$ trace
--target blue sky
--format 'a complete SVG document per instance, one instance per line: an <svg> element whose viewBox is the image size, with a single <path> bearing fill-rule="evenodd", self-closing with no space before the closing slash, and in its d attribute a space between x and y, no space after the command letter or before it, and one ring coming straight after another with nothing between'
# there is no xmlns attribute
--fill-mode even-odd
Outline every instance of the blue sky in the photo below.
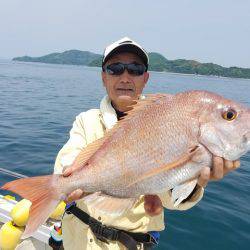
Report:
<svg viewBox="0 0 250 250"><path fill-rule="evenodd" d="M250 0L211 0L207 1L195 0L158 0L154 1L142 0L129 0L125 1L105 0L44 0L40 1L28 0L1 0L0 5L0 58L9 58L25 55L39 56L53 52L59 52L70 49L88 50L93 52L102 53L106 45L124 36L128 36L140 43L146 50L159 52L169 59L175 59L180 58L193 59L203 62L212 62L227 66L235 66L250 67Z"/></svg>

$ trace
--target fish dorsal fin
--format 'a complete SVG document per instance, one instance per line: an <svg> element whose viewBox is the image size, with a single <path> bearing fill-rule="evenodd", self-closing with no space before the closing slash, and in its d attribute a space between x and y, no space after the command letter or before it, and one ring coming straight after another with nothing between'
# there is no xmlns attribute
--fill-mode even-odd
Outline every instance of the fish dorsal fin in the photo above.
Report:
<svg viewBox="0 0 250 250"><path fill-rule="evenodd" d="M175 161L165 164L159 166L159 167L151 169L151 170L145 173L135 181L129 184L128 187L129 187L145 179L149 178L158 174L169 170L178 167L182 166L191 160L193 156L197 151L199 148L199 146L194 146L196 147L192 147L187 153L185 153L177 159Z"/></svg>
<svg viewBox="0 0 250 250"><path fill-rule="evenodd" d="M130 209L131 209L137 200L137 198L119 198L111 196L105 194L100 192L96 192L96 193L91 194L83 198L85 204L87 204L92 210L92 208L102 214L117 217L123 214Z"/></svg>
<svg viewBox="0 0 250 250"><path fill-rule="evenodd" d="M163 99L170 98L173 96L169 94L149 94L146 98L138 100L132 105L131 106L131 110L126 112L126 116L115 124L111 129L107 131L103 137L87 145L78 155L73 163L70 167L73 171L80 169L86 165L92 156L94 156L96 152L100 149L109 141L113 134L117 132L121 127L126 126L126 125L130 120L131 119L139 113L140 113L147 108L145 107L151 107L152 104L156 104L161 102Z"/></svg>
<svg viewBox="0 0 250 250"><path fill-rule="evenodd" d="M147 93L146 98L140 99L136 101L130 106L131 108L132 109L124 113L128 114L124 117L124 119L128 119L133 116L133 115L138 113L145 109L146 107L150 107L153 104L159 104L163 101L161 100L165 100L169 98L172 98L173 95L169 94L164 94L159 93L155 94L148 94Z"/></svg>

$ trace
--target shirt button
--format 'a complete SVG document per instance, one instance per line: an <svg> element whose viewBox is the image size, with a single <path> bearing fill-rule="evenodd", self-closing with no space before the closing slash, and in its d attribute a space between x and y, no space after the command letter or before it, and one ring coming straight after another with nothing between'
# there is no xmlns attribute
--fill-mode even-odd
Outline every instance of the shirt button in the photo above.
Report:
<svg viewBox="0 0 250 250"><path fill-rule="evenodd" d="M93 239L90 239L90 242L93 242Z"/></svg>
<svg viewBox="0 0 250 250"><path fill-rule="evenodd" d="M101 220L101 217L99 215L98 220Z"/></svg>

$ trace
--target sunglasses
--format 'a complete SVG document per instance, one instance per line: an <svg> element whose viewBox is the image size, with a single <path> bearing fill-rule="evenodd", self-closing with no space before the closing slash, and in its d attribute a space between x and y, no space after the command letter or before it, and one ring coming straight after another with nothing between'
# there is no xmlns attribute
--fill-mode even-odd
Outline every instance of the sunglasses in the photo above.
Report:
<svg viewBox="0 0 250 250"><path fill-rule="evenodd" d="M146 69L145 65L141 64L133 63L126 64L118 62L119 63L114 63L103 67L103 71L111 75L115 75L116 76L120 75L124 73L125 69L127 69L127 70L130 75L139 76L144 74L145 71L146 73Z"/></svg>

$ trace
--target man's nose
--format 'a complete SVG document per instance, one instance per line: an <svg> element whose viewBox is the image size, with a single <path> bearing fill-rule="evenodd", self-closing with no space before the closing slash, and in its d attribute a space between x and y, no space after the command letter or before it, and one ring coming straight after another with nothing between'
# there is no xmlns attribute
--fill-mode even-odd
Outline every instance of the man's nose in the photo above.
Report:
<svg viewBox="0 0 250 250"><path fill-rule="evenodd" d="M121 81L126 82L130 82L130 75L127 70L126 68L124 72L123 73L123 75L122 73L120 77Z"/></svg>

